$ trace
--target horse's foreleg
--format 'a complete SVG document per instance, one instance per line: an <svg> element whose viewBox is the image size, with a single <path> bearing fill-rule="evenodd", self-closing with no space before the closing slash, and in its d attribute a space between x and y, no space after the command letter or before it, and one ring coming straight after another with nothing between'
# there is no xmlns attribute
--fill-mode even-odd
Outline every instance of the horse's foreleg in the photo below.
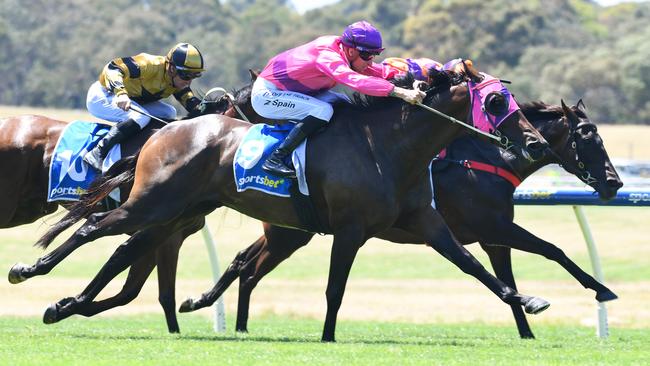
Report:
<svg viewBox="0 0 650 366"><path fill-rule="evenodd" d="M501 237L498 243L516 249L532 253L541 255L548 259L555 261L571 274L583 287L591 289L596 292L596 299L601 302L613 300L619 298L612 291L584 271L575 263L558 247L535 236L514 223L509 223L500 228L495 228L495 232L501 233Z"/></svg>
<svg viewBox="0 0 650 366"><path fill-rule="evenodd" d="M261 236L258 240L245 249L237 253L234 259L226 269L212 289L202 294L198 299L188 298L182 303L179 309L180 313L191 312L212 305L239 276L242 267L255 257L265 242L265 237Z"/></svg>
<svg viewBox="0 0 650 366"><path fill-rule="evenodd" d="M348 276L358 250L363 244L365 240L364 234L361 226L353 226L351 225L342 230L337 230L334 235L334 239L331 254L328 282L326 293L327 301L327 309L325 322L322 337L322 342L335 342L335 330L338 311L341 305L347 282Z"/></svg>
<svg viewBox="0 0 650 366"><path fill-rule="evenodd" d="M250 259L242 268L239 275L240 280L236 327L236 331L247 332L247 322L249 313L250 299L252 292L262 278L276 267L280 263L291 256L295 251L309 242L314 234L303 231L274 226L266 226L265 235L253 245L258 246L255 257Z"/></svg>
<svg viewBox="0 0 650 366"><path fill-rule="evenodd" d="M515 290L517 289L512 269L510 248L499 246L492 246L481 243L481 246L488 255L492 266L495 272L496 277ZM518 330L520 337L527 339L535 338L529 325L524 312L521 306L517 304L511 304L511 308Z"/></svg>
<svg viewBox="0 0 650 366"><path fill-rule="evenodd" d="M424 238L426 243L453 263L463 271L479 280L503 301L509 304L519 304L524 306L527 313L536 314L546 309L551 304L540 298L522 295L493 276L476 260L472 254L459 244L453 236L440 214L431 207L427 207L400 218L396 226Z"/></svg>

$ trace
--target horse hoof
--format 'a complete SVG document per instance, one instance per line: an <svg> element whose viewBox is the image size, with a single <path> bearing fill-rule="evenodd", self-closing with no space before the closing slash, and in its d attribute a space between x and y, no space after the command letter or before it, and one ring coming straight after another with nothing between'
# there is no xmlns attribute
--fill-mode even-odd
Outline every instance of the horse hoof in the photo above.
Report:
<svg viewBox="0 0 650 366"><path fill-rule="evenodd" d="M521 339L535 339L535 337L533 333L532 332L529 332L525 333L521 333L520 336Z"/></svg>
<svg viewBox="0 0 650 366"><path fill-rule="evenodd" d="M550 303L545 300L541 298L535 297L530 297L530 299L525 303L525 307L524 308L526 313L531 314L536 314L540 313L545 310L550 306Z"/></svg>
<svg viewBox="0 0 650 366"><path fill-rule="evenodd" d="M603 292L599 292L596 296L596 300L600 302L605 302L614 300L618 299L618 296L610 290L609 289Z"/></svg>
<svg viewBox="0 0 650 366"><path fill-rule="evenodd" d="M11 268L8 274L8 281L12 284L17 284L25 281L27 278L22 275L22 273L27 266L26 264L20 263L15 263Z"/></svg>
<svg viewBox="0 0 650 366"><path fill-rule="evenodd" d="M187 298L180 306L179 309L179 313L184 313L191 312L195 310L193 305L193 301L191 298Z"/></svg>
<svg viewBox="0 0 650 366"><path fill-rule="evenodd" d="M43 323L46 324L52 324L58 322L57 315L58 315L57 304L53 303L55 304L50 304L46 310L43 316Z"/></svg>

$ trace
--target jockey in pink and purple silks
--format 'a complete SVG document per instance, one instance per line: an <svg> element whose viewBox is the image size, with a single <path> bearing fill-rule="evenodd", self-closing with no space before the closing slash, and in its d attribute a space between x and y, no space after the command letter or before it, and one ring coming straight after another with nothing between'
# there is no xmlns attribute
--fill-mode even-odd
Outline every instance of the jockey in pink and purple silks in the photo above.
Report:
<svg viewBox="0 0 650 366"><path fill-rule="evenodd" d="M339 83L361 93L373 96L394 96L411 103L421 102L424 96L424 92L396 87L386 79L392 79L397 73L396 69L373 62L373 58L384 50L380 32L367 21L359 21L348 26L341 36L323 36L303 45L279 54L270 60L253 85L252 94L252 106L259 115L271 119L286 119L296 121L296 125L289 135L263 164L263 170L278 176L291 177L296 176L293 168L285 164L284 159L309 135L328 123L333 113L332 102L344 96L329 90Z"/></svg>

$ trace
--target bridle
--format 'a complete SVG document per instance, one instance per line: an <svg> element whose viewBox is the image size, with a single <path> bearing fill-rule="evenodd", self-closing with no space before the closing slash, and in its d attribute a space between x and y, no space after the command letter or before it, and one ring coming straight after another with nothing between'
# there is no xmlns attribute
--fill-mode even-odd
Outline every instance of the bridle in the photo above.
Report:
<svg viewBox="0 0 650 366"><path fill-rule="evenodd" d="M580 157L577 140L580 134L580 130L583 128L588 127L592 128L596 130L595 124L588 122L580 122L574 127L569 120L570 117L566 115L562 118L567 120L571 127L566 140L564 148L566 150L572 150L574 153L574 161L568 162L561 157L556 152L549 148L551 154L556 160L558 164L566 170L571 172L578 177L581 181L590 186L598 181L596 180L586 168L586 166Z"/></svg>
<svg viewBox="0 0 650 366"><path fill-rule="evenodd" d="M217 104L221 103L225 99L231 106L235 108L243 120L250 122L250 121L235 102L235 97L231 93L227 92L224 88L219 87L215 87L207 91L198 107L203 114L210 104ZM222 96L214 100L207 100L207 97L214 92L221 92Z"/></svg>

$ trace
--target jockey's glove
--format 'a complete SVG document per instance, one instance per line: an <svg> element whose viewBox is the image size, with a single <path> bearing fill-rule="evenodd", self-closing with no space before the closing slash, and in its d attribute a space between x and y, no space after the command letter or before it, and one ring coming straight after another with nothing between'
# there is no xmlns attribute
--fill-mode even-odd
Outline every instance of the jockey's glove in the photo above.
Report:
<svg viewBox="0 0 650 366"><path fill-rule="evenodd" d="M416 104L421 103L426 95L426 93L420 90L414 90L406 89L398 87L394 87L390 95L402 99L407 102L412 104Z"/></svg>

